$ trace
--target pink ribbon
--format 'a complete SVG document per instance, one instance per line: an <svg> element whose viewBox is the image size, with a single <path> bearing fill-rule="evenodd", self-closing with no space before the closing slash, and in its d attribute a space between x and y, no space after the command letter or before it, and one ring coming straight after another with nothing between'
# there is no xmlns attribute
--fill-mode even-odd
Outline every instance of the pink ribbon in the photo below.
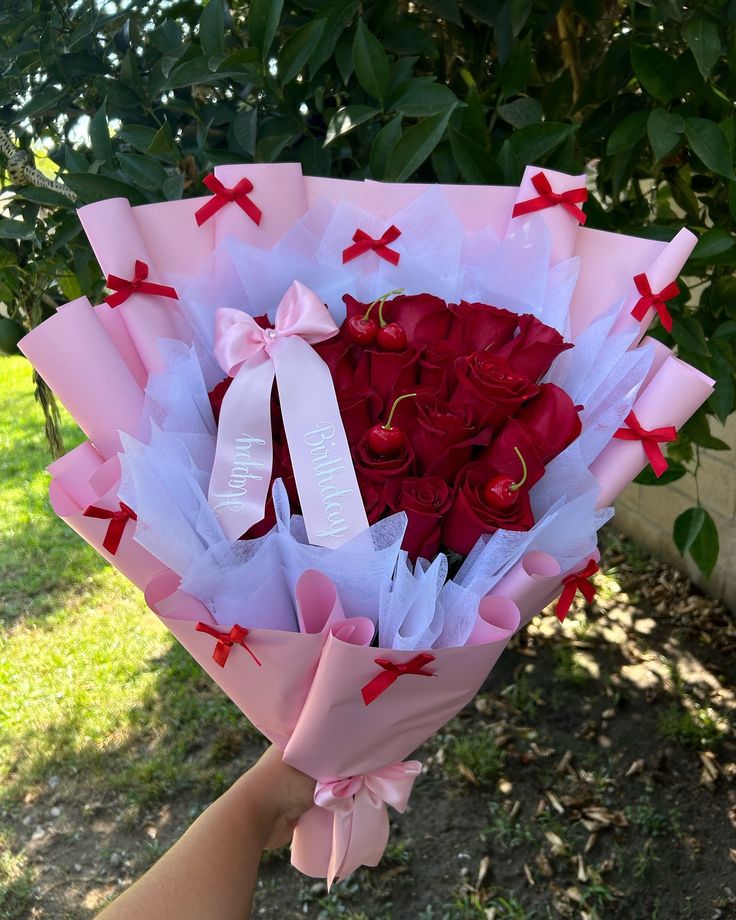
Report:
<svg viewBox="0 0 736 920"><path fill-rule="evenodd" d="M387 766L372 773L326 782L318 782L314 794L314 800L317 805L334 813L331 851L327 875L328 889L336 877L342 880L362 865L375 866L380 860L389 838L389 820L386 804L402 814L406 809L414 781L421 771L421 762L408 761Z"/></svg>
<svg viewBox="0 0 736 920"><path fill-rule="evenodd" d="M274 329L262 329L249 314L223 307L215 311L215 357L225 372L234 378L222 401L214 465L207 498L227 538L235 540L263 518L272 471L271 396L275 377L300 502L310 544L336 547L367 529L368 525L329 369L311 345L332 338L339 330L325 306L315 294L299 282L294 282L278 306Z"/></svg>

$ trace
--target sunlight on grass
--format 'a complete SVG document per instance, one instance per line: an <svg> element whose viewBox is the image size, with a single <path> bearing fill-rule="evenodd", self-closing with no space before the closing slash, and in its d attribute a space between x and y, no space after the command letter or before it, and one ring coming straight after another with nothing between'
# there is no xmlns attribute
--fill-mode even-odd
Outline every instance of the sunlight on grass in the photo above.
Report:
<svg viewBox="0 0 736 920"><path fill-rule="evenodd" d="M51 511L47 496L48 475L43 470L50 460L44 439L42 413L34 401L30 366L21 358L0 359L0 439L4 527L0 542L0 596L5 630L0 632L0 804L8 805L38 793L52 775L71 780L89 795L107 788L122 793L135 810L192 784L205 767L189 755L220 730L245 735L250 728L234 706L221 694L145 606L140 592L110 567ZM64 414L65 445L69 450L82 438L72 421Z"/></svg>

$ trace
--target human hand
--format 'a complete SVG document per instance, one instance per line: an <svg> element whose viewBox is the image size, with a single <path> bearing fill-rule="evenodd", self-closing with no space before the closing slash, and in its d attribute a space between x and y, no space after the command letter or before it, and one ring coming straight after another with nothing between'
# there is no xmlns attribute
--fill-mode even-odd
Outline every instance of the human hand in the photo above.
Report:
<svg viewBox="0 0 736 920"><path fill-rule="evenodd" d="M275 848L287 844L290 840L299 817L312 807L315 784L315 780L284 762L282 752L272 744L243 779L248 781L263 816L263 840L262 845L264 849Z"/></svg>

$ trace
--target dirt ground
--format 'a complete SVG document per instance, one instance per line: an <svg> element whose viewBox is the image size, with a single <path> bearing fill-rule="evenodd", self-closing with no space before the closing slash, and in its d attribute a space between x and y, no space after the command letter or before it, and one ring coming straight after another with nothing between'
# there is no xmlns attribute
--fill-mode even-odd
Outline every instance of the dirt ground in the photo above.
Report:
<svg viewBox="0 0 736 920"><path fill-rule="evenodd" d="M253 917L450 920L465 918L624 918L628 920L736 918L736 744L730 729L736 717L736 621L723 605L700 595L682 574L644 554L613 531L608 531L598 599L587 611L580 606L563 629L551 615L539 619L510 646L474 703L416 755L426 764L404 816L392 815L392 840L379 868L362 870L327 893L323 883L302 877L289 866L287 851L269 856L262 867ZM132 820L123 797L101 794L95 801L80 801L73 786L49 777L47 787L4 815L11 852L24 854L29 875L26 889L0 899L2 920L83 920L138 876L179 834L208 801L190 794ZM246 732L233 731L210 752L226 784L260 753L264 746Z"/></svg>

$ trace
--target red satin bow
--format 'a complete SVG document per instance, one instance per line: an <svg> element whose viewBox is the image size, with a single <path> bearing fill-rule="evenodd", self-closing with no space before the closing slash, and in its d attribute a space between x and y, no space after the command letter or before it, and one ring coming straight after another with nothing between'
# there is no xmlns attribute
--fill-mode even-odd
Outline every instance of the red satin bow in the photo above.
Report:
<svg viewBox="0 0 736 920"><path fill-rule="evenodd" d="M213 653L213 659L220 667L224 667L227 661L233 645L240 645L253 659L260 668L261 663L246 643L245 639L248 634L248 629L236 624L232 626L229 632L224 633L203 622L197 622L196 631L204 632L218 640Z"/></svg>
<svg viewBox="0 0 736 920"><path fill-rule="evenodd" d="M204 177L203 184L213 192L213 197L195 212L196 221L199 227L227 204L233 202L241 208L255 224L259 226L262 216L262 212L248 196L253 190L253 184L247 177L243 177L233 188L227 188L213 173Z"/></svg>
<svg viewBox="0 0 736 920"><path fill-rule="evenodd" d="M403 663L398 663L382 658L375 659L375 663L379 665L383 670L364 686L361 691L365 705L369 705L399 678L399 676L410 674L425 676L434 676L434 672L422 669L436 657L423 652L408 661Z"/></svg>
<svg viewBox="0 0 736 920"><path fill-rule="evenodd" d="M634 280L637 290L641 296L632 310L631 315L639 322L643 319L650 308L654 308L658 314L663 327L667 332L671 332L673 324L672 317L668 310L665 302L679 295L679 287L675 281L670 283L658 293L653 293L651 286L646 274L642 273L635 276Z"/></svg>
<svg viewBox="0 0 736 920"><path fill-rule="evenodd" d="M343 251L343 264L348 262L369 251L373 251L379 256L394 266L399 265L400 253L387 247L401 235L401 231L395 225L391 225L379 239L372 239L365 231L357 228L353 236L353 244Z"/></svg>
<svg viewBox="0 0 736 920"><path fill-rule="evenodd" d="M619 428L614 434L614 438L631 441L640 440L657 479L667 470L667 461L659 445L661 443L667 443L676 440L677 432L675 427L671 426L650 430L643 428L632 409L624 420L627 427Z"/></svg>
<svg viewBox="0 0 736 920"><path fill-rule="evenodd" d="M512 213L512 217L520 216L558 205L562 206L565 210L581 224L585 224L587 218L584 212L576 205L587 200L588 194L586 188L579 188L560 193L555 193L547 177L542 171L532 177L532 183L539 196L516 204Z"/></svg>
<svg viewBox="0 0 736 920"><path fill-rule="evenodd" d="M564 621L578 590L582 594L588 603L592 602L596 592L595 586L588 579L600 570L595 560L591 558L580 572L570 574L563 579L563 589L555 609L556 616L560 622Z"/></svg>
<svg viewBox="0 0 736 920"><path fill-rule="evenodd" d="M178 294L173 287L147 281L149 266L144 262L136 259L133 279L125 279L115 275L109 275L106 280L106 285L115 292L104 299L111 308L117 307L128 299L133 293L149 294L178 299Z"/></svg>
<svg viewBox="0 0 736 920"><path fill-rule="evenodd" d="M102 546L112 555L115 555L119 547L126 524L129 520L137 521L137 514L123 502L119 502L119 510L115 511L91 505L84 510L83 516L97 519L110 520Z"/></svg>

